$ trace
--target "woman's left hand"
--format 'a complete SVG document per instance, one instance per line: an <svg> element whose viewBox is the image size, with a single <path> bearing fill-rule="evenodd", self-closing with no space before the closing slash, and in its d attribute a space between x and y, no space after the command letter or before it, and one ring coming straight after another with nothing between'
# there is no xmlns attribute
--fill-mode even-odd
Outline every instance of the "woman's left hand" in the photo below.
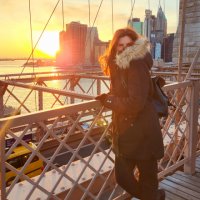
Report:
<svg viewBox="0 0 200 200"><path fill-rule="evenodd" d="M97 100L99 100L103 105L108 95L104 93L100 95L99 95L96 97L94 98Z"/></svg>

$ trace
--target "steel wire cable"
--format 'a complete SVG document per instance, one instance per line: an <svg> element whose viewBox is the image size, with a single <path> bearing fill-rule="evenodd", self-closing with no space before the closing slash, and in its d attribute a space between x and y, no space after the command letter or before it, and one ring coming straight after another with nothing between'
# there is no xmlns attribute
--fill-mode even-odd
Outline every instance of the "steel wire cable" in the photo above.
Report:
<svg viewBox="0 0 200 200"><path fill-rule="evenodd" d="M29 17L30 21L29 19L30 23L30 30L31 44L31 48L33 52L33 34L32 23L32 19L31 4L31 0L29 0ZM32 55L31 58L32 56L33 68L33 75L35 73L35 69L34 56L34 51ZM35 108L37 112L36 94L36 90L35 92ZM36 78L35 76L34 78Z"/></svg>
<svg viewBox="0 0 200 200"><path fill-rule="evenodd" d="M133 16L133 12L135 4L135 0L134 1L133 3L132 0L131 1L131 11L130 15L128 19L128 23L130 21Z"/></svg>
<svg viewBox="0 0 200 200"><path fill-rule="evenodd" d="M52 12L51 13L51 14L46 23L40 35L41 36L39 36L37 41L32 49L32 50L27 60L26 59L26 63L29 61L33 54L43 34L46 29L46 28L48 25L58 5L60 1L61 0L58 0ZM24 71L26 66L24 65L20 67L24 67L23 68L19 76L17 77L20 78ZM4 104L5 106L8 101L11 95L9 94ZM14 85L11 91L12 93L15 87ZM4 109L5 111L5 108Z"/></svg>

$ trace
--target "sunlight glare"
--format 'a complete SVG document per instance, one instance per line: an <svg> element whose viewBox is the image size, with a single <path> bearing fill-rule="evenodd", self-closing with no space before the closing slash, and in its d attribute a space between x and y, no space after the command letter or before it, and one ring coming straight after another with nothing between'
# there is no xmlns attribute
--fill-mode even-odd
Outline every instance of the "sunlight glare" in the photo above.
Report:
<svg viewBox="0 0 200 200"><path fill-rule="evenodd" d="M55 56L57 51L59 50L59 32L53 31L48 31L44 32L42 37L39 42L36 48L37 49L51 56Z"/></svg>

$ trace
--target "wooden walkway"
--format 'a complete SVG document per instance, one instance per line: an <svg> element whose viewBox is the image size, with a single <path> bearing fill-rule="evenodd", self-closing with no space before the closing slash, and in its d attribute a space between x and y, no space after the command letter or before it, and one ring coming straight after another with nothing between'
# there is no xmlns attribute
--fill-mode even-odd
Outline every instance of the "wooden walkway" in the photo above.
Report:
<svg viewBox="0 0 200 200"><path fill-rule="evenodd" d="M165 190L166 194L166 200L200 200L200 157L198 157L196 161L196 172L193 176L191 175L184 174L183 172L179 171L178 171L172 175L167 177L159 183L161 189L162 188Z"/></svg>

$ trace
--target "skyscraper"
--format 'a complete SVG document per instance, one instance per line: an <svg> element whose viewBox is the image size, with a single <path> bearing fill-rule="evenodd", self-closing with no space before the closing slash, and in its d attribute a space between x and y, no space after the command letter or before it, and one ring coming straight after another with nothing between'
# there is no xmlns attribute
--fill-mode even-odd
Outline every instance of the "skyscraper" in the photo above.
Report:
<svg viewBox="0 0 200 200"><path fill-rule="evenodd" d="M155 30L156 20L155 16L153 14L152 16L152 11L148 9L146 9L145 12L145 18L144 22L143 29L144 36L148 38L150 42L151 36L151 32Z"/></svg>
<svg viewBox="0 0 200 200"><path fill-rule="evenodd" d="M164 38L163 47L163 56L164 62L172 62L173 45L174 37L174 33L170 33L172 34L166 34L168 35Z"/></svg>
<svg viewBox="0 0 200 200"><path fill-rule="evenodd" d="M164 34L165 37L167 33L167 20L165 15L163 11L161 6L160 6L157 13L156 29L157 30L162 30Z"/></svg>
<svg viewBox="0 0 200 200"><path fill-rule="evenodd" d="M85 55L85 63L86 65L90 65L94 63L95 57L95 52L94 54L95 48L96 47L94 47L97 42L98 41L99 41L98 33L97 28L98 27L88 27L87 32L86 38Z"/></svg>
<svg viewBox="0 0 200 200"><path fill-rule="evenodd" d="M64 31L60 32L60 50L56 57L56 64L63 67L66 66L81 66L88 65L86 66L97 64L98 60L98 56L100 56L108 45L108 42L103 42L99 39L98 35L98 31L96 27L89 27L86 25L79 22L72 22L68 24L66 24L66 31Z"/></svg>
<svg viewBox="0 0 200 200"><path fill-rule="evenodd" d="M143 22L140 21L140 18L131 18L133 19L129 19L128 22L128 26L133 27L131 28L135 29L138 34L143 35Z"/></svg>
<svg viewBox="0 0 200 200"><path fill-rule="evenodd" d="M62 31L60 34L60 51L57 56L57 58L56 60L58 65L81 65L84 63L85 55L85 50L84 52L86 39L87 29L87 25L83 24L80 24L80 22L72 22L68 24L66 24L66 31Z"/></svg>

